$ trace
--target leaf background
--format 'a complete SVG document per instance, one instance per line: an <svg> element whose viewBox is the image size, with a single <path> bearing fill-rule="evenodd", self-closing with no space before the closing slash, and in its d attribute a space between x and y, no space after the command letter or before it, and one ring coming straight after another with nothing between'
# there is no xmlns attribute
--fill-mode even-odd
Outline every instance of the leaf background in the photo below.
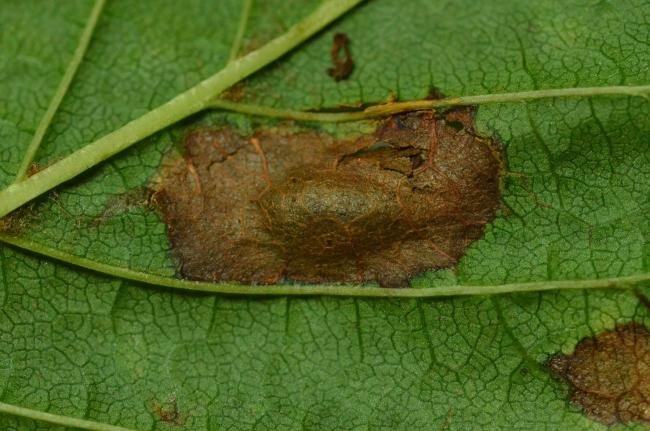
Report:
<svg viewBox="0 0 650 431"><path fill-rule="evenodd" d="M242 298L173 292L98 275L2 246L0 263L0 401L142 429L399 428L499 429L600 428L567 402L567 388L549 375L543 364L552 353L571 350L579 339L631 320L648 324L648 311L631 291L574 291L450 299ZM402 99L422 98L433 85L449 96L564 87L650 83L650 6L645 2L411 1L374 0L362 6L290 55L243 83L245 102L302 110L381 101L393 94ZM479 107L478 128L502 140L508 160L503 209L482 240L473 245L455 272L425 274L412 282L417 287L452 283L477 284L612 277L649 272L650 116L647 100L623 98L569 99ZM41 164L52 162L153 108L226 65L242 6L238 0L177 2L152 1L109 1L78 73L47 134L37 161ZM163 223L138 197L185 129L201 124L232 124L244 130L270 121L236 114L201 114L157 134L35 203L24 216L27 238L99 261L165 275L175 274ZM3 2L0 25L0 185L8 184L69 60L92 4L84 0L59 2ZM261 45L313 10L317 1L255 1L243 44L245 51ZM351 39L356 68L350 79L337 84L326 75L333 32L345 31ZM161 423L154 410L175 398L183 423L174 425ZM11 417L0 417L0 426L12 429L49 429L53 427Z"/></svg>

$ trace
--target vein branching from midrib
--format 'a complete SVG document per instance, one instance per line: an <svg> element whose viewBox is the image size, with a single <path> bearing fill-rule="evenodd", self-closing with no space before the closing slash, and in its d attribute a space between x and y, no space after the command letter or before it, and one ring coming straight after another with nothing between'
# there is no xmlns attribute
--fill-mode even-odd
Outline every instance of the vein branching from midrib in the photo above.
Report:
<svg viewBox="0 0 650 431"><path fill-rule="evenodd" d="M284 118L302 121L342 122L364 120L386 116L402 112L460 106L502 103L516 103L551 98L621 96L650 98L650 85L627 86L578 87L451 97L437 100L418 100L374 105L363 110L339 113L331 113L288 110L233 102L212 98L196 97L195 93L201 91L204 83L211 81L230 67L226 66L221 72L173 99L169 102L110 134L75 152L24 182L11 185L0 192L0 218L38 196L122 151L138 141L133 136L145 137L191 114L207 109L220 109L255 115ZM231 80L230 85L218 87L224 90L239 80ZM141 122L145 122L144 131L137 129ZM241 79L254 71L241 74ZM184 99L197 98L196 103ZM214 82L210 82L210 87L217 87ZM121 142L122 134L127 141ZM261 49L248 55L253 55L265 48ZM174 111L174 105L181 107ZM349 0L356 3L362 0ZM233 65L241 60L229 63ZM241 66L234 66L237 70Z"/></svg>
<svg viewBox="0 0 650 431"><path fill-rule="evenodd" d="M650 85L634 86L577 87L487 94L451 97L433 100L428 99L374 104L362 110L355 110L343 112L333 112L301 111L234 102L226 100L217 100L211 103L211 108L253 115L302 121L325 122L338 122L359 121L383 117L404 112L423 110L432 110L457 106L480 105L503 103L514 103L554 98L613 96L625 96L650 98Z"/></svg>
<svg viewBox="0 0 650 431"><path fill-rule="evenodd" d="M650 273L643 273L634 275L608 278L577 280L558 280L490 285L456 285L427 288L387 288L341 285L319 285L315 286L285 285L252 286L229 283L200 282L162 276L107 264L60 251L31 240L0 233L0 241L30 252L51 258L75 266L110 276L155 286L166 287L178 290L186 290L223 294L241 295L294 296L316 296L377 297L440 297L482 295L553 290L578 289L629 288L650 280Z"/></svg>
<svg viewBox="0 0 650 431"><path fill-rule="evenodd" d="M19 182L24 180L35 157L46 133L57 111L71 84L84 57L95 29L103 10L105 4L105 0L96 0L81 35L75 50L60 82L44 114L39 123L16 173L15 182Z"/></svg>
<svg viewBox="0 0 650 431"><path fill-rule="evenodd" d="M65 427L95 431L136 431L132 429L114 425L66 416L54 414L47 412L27 408L0 402L0 413L12 415L45 422L56 425L60 425Z"/></svg>
<svg viewBox="0 0 650 431"><path fill-rule="evenodd" d="M77 151L67 158L68 163L58 163L26 180L28 170L57 111L72 82L86 52L106 0L96 0L71 60L30 142L16 174L15 182L0 193L0 206L17 197L11 209L0 209L0 217L57 185L79 174L151 134L206 107L209 101L237 82L283 55L355 6L363 0L340 0L336 2L325 2L306 18L263 47L238 60L233 61L239 51L253 0L245 0L238 32L235 37L231 52L231 60L224 69L156 109L88 146ZM99 431L133 431L126 428L109 424L60 415L0 402L0 413L24 417L66 427Z"/></svg>
<svg viewBox="0 0 650 431"><path fill-rule="evenodd" d="M228 64L218 72L160 106L71 154L25 180L12 184L0 192L0 218L44 193L84 172L154 133L191 115L205 109L218 95L243 79L279 58L306 40L364 0L338 0L324 2L309 15L282 34L258 49Z"/></svg>
<svg viewBox="0 0 650 431"><path fill-rule="evenodd" d="M147 136L191 114L204 109L223 109L255 115L286 118L305 121L330 121L337 122L370 119L402 112L465 105L497 103L513 103L546 98L612 96L639 96L649 98L650 85L566 88L454 97L436 100L419 100L375 105L360 111L336 113L297 111L237 103L216 99L217 95L232 85L277 58L362 1L354 0L327 3L289 31L258 50L238 60L234 60L241 46L253 1L247 0L243 5L238 30L231 49L231 61L223 70L153 111L74 153L29 179L10 186L0 192L0 217L65 181L83 172ZM606 279L537 282L482 286L460 285L426 289L394 289L341 286L321 286L317 288L302 286L275 286L255 287L218 283L200 283L146 273L109 265L65 253L34 242L0 234L0 241L71 264L102 273L135 281L180 289L239 294L292 295L384 296L427 297L482 294L561 289L619 287L627 287L650 279L650 273ZM66 73L21 165L21 172L27 170L44 134L82 59L102 10L104 0L97 0L76 51Z"/></svg>
<svg viewBox="0 0 650 431"><path fill-rule="evenodd" d="M65 253L40 244L0 234L0 240L26 250L73 265L111 276L148 284L186 290L194 290L227 294L270 295L320 295L390 297L436 297L466 295L477 295L564 289L589 288L619 288L628 287L650 280L650 274L641 274L630 276L591 280L573 280L478 286L459 285L420 289L393 289L344 286L268 286L256 287L218 283L202 283L161 276L105 264ZM341 113L324 113L286 110L220 101L200 107L223 109L257 115L309 121L328 121L337 122L370 119L407 111L439 108L462 105L513 102L555 97L581 97L622 95L647 97L650 92L650 86L631 87L602 87L558 89L529 92L467 96L431 101L414 101L377 105L361 111ZM65 96L83 59L104 6L105 0L96 0L74 53L44 115L39 123L17 172L16 183L23 181L61 102ZM131 431L123 427L30 409L0 402L0 413L9 414L62 426L101 431ZM230 62L234 61L240 50L253 0L244 0L239 26L230 53ZM108 158L110 154L99 159L98 163ZM162 125L157 129L153 129L152 133L166 126ZM92 166L86 166L79 174ZM57 184L39 192L45 192Z"/></svg>
<svg viewBox="0 0 650 431"><path fill-rule="evenodd" d="M250 12L252 8L253 0L244 0L242 6L242 11L241 13L237 31L234 38L229 57L230 62L234 61L238 56L241 49L243 39L250 16Z"/></svg>

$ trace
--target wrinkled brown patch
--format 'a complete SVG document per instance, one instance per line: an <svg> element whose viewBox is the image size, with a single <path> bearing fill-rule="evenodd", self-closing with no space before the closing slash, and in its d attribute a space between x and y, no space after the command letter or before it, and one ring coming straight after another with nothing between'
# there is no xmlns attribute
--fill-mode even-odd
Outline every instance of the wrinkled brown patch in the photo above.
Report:
<svg viewBox="0 0 650 431"><path fill-rule="evenodd" d="M345 33L335 33L331 50L331 58L333 67L328 69L328 75L332 77L337 82L348 78L352 72L354 66L354 62L352 58L350 47L350 41L348 37Z"/></svg>
<svg viewBox="0 0 650 431"><path fill-rule="evenodd" d="M405 287L410 277L426 270L454 266L468 245L481 236L485 225L492 219L499 204L500 149L491 140L474 134L472 109L450 111L439 119L430 112L411 113L394 116L380 123L374 134L355 139L338 140L324 133L261 129L247 138L230 129L196 130L185 137L185 158L173 162L162 174L152 199L159 207L167 224L174 252L180 261L182 275L191 279L253 283L277 283L285 280L309 283L378 281L382 286ZM460 130L447 126L447 122L460 122L465 126Z"/></svg>
<svg viewBox="0 0 650 431"><path fill-rule="evenodd" d="M569 355L558 355L550 359L548 364L554 374L568 381L571 387L571 401L582 407L584 413L591 418L606 424L637 422L650 426L650 331L645 326L634 323L629 323L601 333L595 337L586 338L578 343L574 352Z"/></svg>

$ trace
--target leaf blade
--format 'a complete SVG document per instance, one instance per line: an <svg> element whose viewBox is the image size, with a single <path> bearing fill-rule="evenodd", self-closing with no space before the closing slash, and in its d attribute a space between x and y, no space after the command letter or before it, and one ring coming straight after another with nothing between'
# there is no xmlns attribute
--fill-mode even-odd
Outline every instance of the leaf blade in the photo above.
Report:
<svg viewBox="0 0 650 431"><path fill-rule="evenodd" d="M71 179L156 132L178 121L204 109L211 100L234 84L280 57L363 0L339 0L326 2L307 18L261 48L231 63L216 74L135 120L99 139L19 183L15 183L0 191L0 218L42 194Z"/></svg>
<svg viewBox="0 0 650 431"><path fill-rule="evenodd" d="M45 134L60 104L68 90L73 80L79 66L84 56L104 7L105 0L96 0L89 16L74 53L57 89L28 146L22 161L18 168L14 182L19 182L25 179L28 173L29 168L39 148Z"/></svg>

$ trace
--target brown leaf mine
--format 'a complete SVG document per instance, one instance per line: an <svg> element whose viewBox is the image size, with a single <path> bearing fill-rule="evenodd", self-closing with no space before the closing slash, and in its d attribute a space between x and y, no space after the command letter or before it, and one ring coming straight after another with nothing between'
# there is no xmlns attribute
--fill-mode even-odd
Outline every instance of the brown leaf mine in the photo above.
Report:
<svg viewBox="0 0 650 431"><path fill-rule="evenodd" d="M617 327L613 330L603 332L594 337L585 338L577 344L575 351L569 355L557 355L549 360L549 366L554 374L568 381L571 389L571 401L581 407L587 416L606 424L637 422L650 426L650 331L644 326L633 323Z"/></svg>
<svg viewBox="0 0 650 431"><path fill-rule="evenodd" d="M411 276L426 270L454 266L467 246L481 236L485 225L492 219L499 204L500 148L491 140L477 135L473 129L472 109L468 108L449 112L440 118L429 112L397 115L381 122L374 134L355 139L340 140L323 133L260 129L248 138L228 129L194 131L185 137L185 157L170 164L161 175L153 198L163 215L175 254L181 263L182 276L193 279L265 284L286 281L312 283L378 281L382 286L403 287Z"/></svg>

